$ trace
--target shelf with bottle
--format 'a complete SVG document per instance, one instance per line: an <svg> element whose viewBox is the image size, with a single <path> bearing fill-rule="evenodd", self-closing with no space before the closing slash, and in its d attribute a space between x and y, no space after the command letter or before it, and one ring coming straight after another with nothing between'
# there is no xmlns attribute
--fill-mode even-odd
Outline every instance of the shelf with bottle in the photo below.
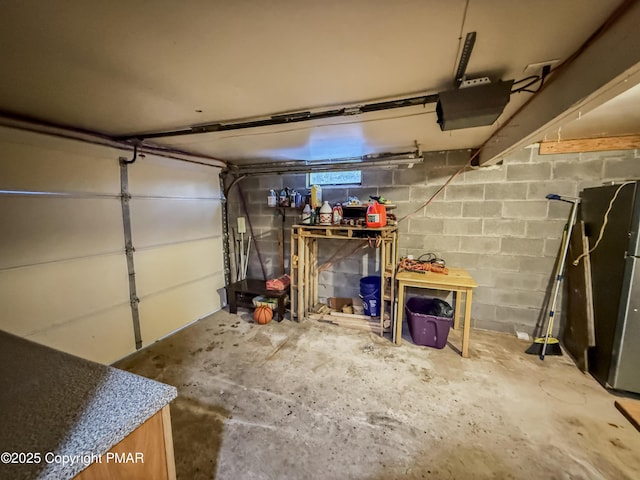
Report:
<svg viewBox="0 0 640 480"><path fill-rule="evenodd" d="M272 207L301 208L308 202L308 198L292 188L285 187L280 190L271 189L267 197L267 203L268 207Z"/></svg>

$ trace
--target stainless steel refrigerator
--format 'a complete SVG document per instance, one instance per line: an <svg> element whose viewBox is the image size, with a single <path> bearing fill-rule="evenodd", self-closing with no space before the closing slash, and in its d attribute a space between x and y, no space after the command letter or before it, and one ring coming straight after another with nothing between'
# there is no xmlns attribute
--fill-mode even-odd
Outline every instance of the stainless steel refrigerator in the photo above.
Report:
<svg viewBox="0 0 640 480"><path fill-rule="evenodd" d="M640 217L640 181L624 185L613 185L584 189L581 194L581 213L589 243L589 248L593 248L602 230L602 238L599 245L591 254L595 337L596 345L588 351L589 370L604 386L618 390L640 393L640 237L639 233ZM603 230L604 215L617 191L617 197L613 203Z"/></svg>

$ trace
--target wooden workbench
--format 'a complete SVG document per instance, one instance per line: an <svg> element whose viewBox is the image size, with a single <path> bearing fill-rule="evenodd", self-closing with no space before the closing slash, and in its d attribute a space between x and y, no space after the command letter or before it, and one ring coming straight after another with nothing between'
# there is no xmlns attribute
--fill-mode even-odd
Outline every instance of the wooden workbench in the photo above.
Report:
<svg viewBox="0 0 640 480"><path fill-rule="evenodd" d="M398 252L397 243L398 235L396 226L388 226L380 228L369 228L358 226L336 225L293 225L291 233L291 259L290 266L291 288L291 308L292 316L298 321L304 319L318 302L318 276L321 268L318 264L318 239L342 240L352 242L367 242L371 240L379 257L381 283L380 332L382 336L385 309L388 309L393 324L393 302L395 295L395 270L398 260ZM350 247L344 247L347 252Z"/></svg>
<svg viewBox="0 0 640 480"><path fill-rule="evenodd" d="M462 357L469 357L468 351L471 317L471 311L473 288L477 287L477 283L465 269L450 267L448 275L430 272L423 273L404 271L396 273L396 278L398 285L398 310L396 315L394 340L396 344L400 344L402 336L402 322L404 314L405 287L414 287L455 292L454 328L458 329L460 325L460 308L461 294L465 293L465 308L462 345Z"/></svg>

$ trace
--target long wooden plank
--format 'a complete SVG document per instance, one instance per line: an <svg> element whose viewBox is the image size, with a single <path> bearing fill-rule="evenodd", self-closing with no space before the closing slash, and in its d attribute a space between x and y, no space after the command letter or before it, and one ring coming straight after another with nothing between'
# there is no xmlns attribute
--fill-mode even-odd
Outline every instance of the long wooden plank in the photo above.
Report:
<svg viewBox="0 0 640 480"><path fill-rule="evenodd" d="M176 480L175 458L170 411L170 406L166 405L161 411L162 417L166 459L167 465L167 472L168 480Z"/></svg>
<svg viewBox="0 0 640 480"><path fill-rule="evenodd" d="M450 267L448 274L429 272L422 273L409 271L401 271L396 274L396 280L401 280L407 284L412 286L416 284L423 288L445 289L446 288L453 290L457 289L461 287L465 288L469 287L474 288L478 286L475 281L465 269L460 268Z"/></svg>
<svg viewBox="0 0 640 480"><path fill-rule="evenodd" d="M640 149L640 135L627 135L625 136L579 139L543 142L539 144L539 155L587 152L621 150Z"/></svg>
<svg viewBox="0 0 640 480"><path fill-rule="evenodd" d="M640 431L640 401L630 400L618 400L614 402L616 407L634 426L634 427Z"/></svg>
<svg viewBox="0 0 640 480"><path fill-rule="evenodd" d="M575 360L578 367L584 372L588 371L588 357L587 352L589 347L595 345L591 276L589 255L582 258L578 266L573 266L572 261L588 251L588 241L585 236L584 221L579 221L572 232L569 248L569 259L566 266L566 276L568 283L567 317L562 339L564 345Z"/></svg>

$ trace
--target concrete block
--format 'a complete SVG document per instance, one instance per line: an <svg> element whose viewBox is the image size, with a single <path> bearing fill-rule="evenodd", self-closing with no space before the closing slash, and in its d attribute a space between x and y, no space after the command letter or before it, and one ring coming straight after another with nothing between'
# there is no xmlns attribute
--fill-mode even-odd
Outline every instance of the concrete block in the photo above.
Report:
<svg viewBox="0 0 640 480"><path fill-rule="evenodd" d="M555 270L556 258L552 257L520 257L520 266L519 268L520 272L545 274L548 278L552 276Z"/></svg>
<svg viewBox="0 0 640 480"><path fill-rule="evenodd" d="M306 174L285 174L281 176L282 178L282 182L283 186L295 189L299 191L307 189L306 182L307 179Z"/></svg>
<svg viewBox="0 0 640 480"><path fill-rule="evenodd" d="M362 185L370 187L375 186L389 186L393 184L393 172L390 170L374 169L369 170L362 170Z"/></svg>
<svg viewBox="0 0 640 480"><path fill-rule="evenodd" d="M464 202L462 212L462 217L474 217L478 218L493 217L501 217L502 213L502 202L494 201L480 201L474 202L470 201L468 202Z"/></svg>
<svg viewBox="0 0 640 480"><path fill-rule="evenodd" d="M446 258L447 252L455 252L460 250L460 237L448 235L437 235L423 235L423 243L425 252L430 252L435 253L442 257Z"/></svg>
<svg viewBox="0 0 640 480"><path fill-rule="evenodd" d="M398 224L398 231L399 235L401 235L406 234L410 232L410 224L411 218L406 220L399 223ZM421 218L423 217L418 217Z"/></svg>
<svg viewBox="0 0 640 480"><path fill-rule="evenodd" d="M462 202L433 202L426 207L425 214L426 217L447 218L456 217L460 217L462 213L462 209L463 205Z"/></svg>
<svg viewBox="0 0 640 480"><path fill-rule="evenodd" d="M445 188L444 195L444 199L448 201L455 200L484 200L484 185L450 185Z"/></svg>
<svg viewBox="0 0 640 480"><path fill-rule="evenodd" d="M577 189L576 187L577 192L582 192L583 189L602 186L603 184L604 179L597 179L599 180L578 181L577 184ZM578 195L575 196L579 196L579 193Z"/></svg>
<svg viewBox="0 0 640 480"><path fill-rule="evenodd" d="M525 220L507 219L483 219L483 234L491 236L524 236L526 224Z"/></svg>
<svg viewBox="0 0 640 480"><path fill-rule="evenodd" d="M517 238L502 238L502 248L501 253L519 255L538 256L542 255L545 245L545 240L541 239Z"/></svg>
<svg viewBox="0 0 640 480"><path fill-rule="evenodd" d="M483 286L479 286L474 289L473 301L486 304L495 304L494 295L493 296L494 291L494 287Z"/></svg>
<svg viewBox="0 0 640 480"><path fill-rule="evenodd" d="M484 320L495 321L496 317L496 306L494 305L480 303L476 301L472 302L471 318L476 320Z"/></svg>
<svg viewBox="0 0 640 480"><path fill-rule="evenodd" d="M410 234L412 233L399 237L399 246L403 248L410 249L414 249L423 250L424 245L425 243L425 239L424 235L420 234Z"/></svg>
<svg viewBox="0 0 640 480"><path fill-rule="evenodd" d="M478 169L464 171L463 178L464 183L471 184L501 182L506 180L506 167L503 165L493 165L488 167L482 167Z"/></svg>
<svg viewBox="0 0 640 480"><path fill-rule="evenodd" d="M472 154L471 150L467 149L461 150L450 150L446 152L446 164L450 166L457 166L459 167L465 165L469 160Z"/></svg>
<svg viewBox="0 0 640 480"><path fill-rule="evenodd" d="M515 329L514 325L511 323L498 320L492 320L488 319L478 318L477 319L472 317L472 326L474 329L513 334Z"/></svg>
<svg viewBox="0 0 640 480"><path fill-rule="evenodd" d="M289 186L283 184L283 175L262 175L257 177L253 177L258 179L258 188L267 192L271 189L276 189L280 190L285 186ZM244 182L247 180L243 180L240 182L244 187Z"/></svg>
<svg viewBox="0 0 640 480"><path fill-rule="evenodd" d="M463 235L478 235L482 234L482 219L444 219L444 234Z"/></svg>
<svg viewBox="0 0 640 480"><path fill-rule="evenodd" d="M514 324L519 331L524 331L530 334L533 334L531 327L535 327L541 315L544 315L540 307L535 307L508 306L496 305L496 318L497 320Z"/></svg>
<svg viewBox="0 0 640 480"><path fill-rule="evenodd" d="M594 161L583 161L555 162L553 165L553 178L560 180L593 180L602 178L603 168L603 164L602 160L596 160Z"/></svg>
<svg viewBox="0 0 640 480"><path fill-rule="evenodd" d="M413 234L442 234L444 231L444 219L440 218L416 217L410 217L408 221L401 223L408 223L409 227L409 232Z"/></svg>
<svg viewBox="0 0 640 480"><path fill-rule="evenodd" d="M472 269L477 267L480 256L474 253L451 252L446 255L444 259L449 267L450 266L468 269Z"/></svg>
<svg viewBox="0 0 640 480"><path fill-rule="evenodd" d="M546 195L551 193L568 196L576 197L578 193L576 181L563 181L554 180L556 181L540 182L528 183L527 199L536 200L546 200Z"/></svg>
<svg viewBox="0 0 640 480"><path fill-rule="evenodd" d="M485 185L485 200L525 200L527 196L527 183L489 183Z"/></svg>
<svg viewBox="0 0 640 480"><path fill-rule="evenodd" d="M248 190L250 191L243 190L246 202L248 204L254 205L267 204L268 190Z"/></svg>
<svg viewBox="0 0 640 480"><path fill-rule="evenodd" d="M563 219L567 222L570 212L571 208L571 204L567 202L557 201L549 201L547 218L551 220L556 219Z"/></svg>
<svg viewBox="0 0 640 480"><path fill-rule="evenodd" d="M254 229L257 228L263 229L270 228L276 228L277 226L279 229L281 224L279 220L276 225L274 216L270 215L251 215L251 222ZM248 223L247 225L247 230L249 230Z"/></svg>
<svg viewBox="0 0 640 480"><path fill-rule="evenodd" d="M496 305L527 307L533 308L537 307L541 308L543 304L545 296L545 292L541 291L523 290L500 288L494 288L493 295Z"/></svg>
<svg viewBox="0 0 640 480"><path fill-rule="evenodd" d="M518 271L520 267L520 256L506 255L501 253L499 254L493 254L478 256L478 268L490 269L496 271Z"/></svg>
<svg viewBox="0 0 640 480"><path fill-rule="evenodd" d="M432 168L426 164L416 164L411 168L406 168L398 169L393 171L393 185L415 185L426 184L428 170Z"/></svg>
<svg viewBox="0 0 640 480"><path fill-rule="evenodd" d="M409 199L412 201L418 201L422 203L427 201L437 192L440 187L436 186L431 186L422 185L418 186L410 186L410 195ZM445 193L443 190L433 201L443 201L444 199Z"/></svg>
<svg viewBox="0 0 640 480"><path fill-rule="evenodd" d="M422 209L423 202L396 202L396 208L391 212L399 219L407 215L411 214L411 218L421 217L424 216L423 207Z"/></svg>
<svg viewBox="0 0 640 480"><path fill-rule="evenodd" d="M529 238L561 238L566 221L558 220L527 220L526 236Z"/></svg>
<svg viewBox="0 0 640 480"><path fill-rule="evenodd" d="M547 276L543 274L532 273L528 272L496 272L495 277L495 285L500 286L507 286L514 289L535 290L540 290L544 291L547 285Z"/></svg>
<svg viewBox="0 0 640 480"><path fill-rule="evenodd" d="M447 182L453 174L454 175L460 168L458 167L443 167L430 170L428 174L428 183L434 185L441 185ZM458 183L462 183L463 178L461 173L453 180L452 184Z"/></svg>
<svg viewBox="0 0 640 480"><path fill-rule="evenodd" d="M548 211L548 201L542 201L530 200L528 201L505 201L502 212L503 217L508 218L546 218Z"/></svg>
<svg viewBox="0 0 640 480"><path fill-rule="evenodd" d="M550 154L541 155L538 153L538 149L535 149L535 151L531 158L532 162L548 162L552 164L552 165L557 162L576 162L581 160L581 154L577 153Z"/></svg>
<svg viewBox="0 0 640 480"><path fill-rule="evenodd" d="M410 187L406 186L388 186L391 184L380 184L378 190L378 195L382 196L389 200L394 204L401 201L410 201Z"/></svg>
<svg viewBox="0 0 640 480"><path fill-rule="evenodd" d="M492 287L496 285L496 272L492 270L488 269L468 268L468 270L473 279L477 282L479 286Z"/></svg>
<svg viewBox="0 0 640 480"><path fill-rule="evenodd" d="M244 178L237 183L234 189L239 186L246 192L252 190L260 190L260 176L249 176Z"/></svg>
<svg viewBox="0 0 640 480"><path fill-rule="evenodd" d="M464 252L484 254L495 253L499 252L501 239L500 238L484 237L478 236L476 237L462 237L460 240L460 251Z"/></svg>
<svg viewBox="0 0 640 480"><path fill-rule="evenodd" d="M365 186L361 188L356 187L348 188L346 193L344 189L339 189L343 192L343 196L348 199L348 196L357 196L361 202L366 203L369 201L369 196L378 196L378 191L377 187ZM323 199L325 189L323 187Z"/></svg>
<svg viewBox="0 0 640 480"><path fill-rule="evenodd" d="M345 189L339 188L323 188L322 195L322 199L328 201L332 207L336 203L340 202L341 203L345 203L348 201L348 197L346 194Z"/></svg>
<svg viewBox="0 0 640 480"><path fill-rule="evenodd" d="M640 178L640 161L636 158L615 158L605 160L604 169L604 179L617 179L624 180Z"/></svg>
<svg viewBox="0 0 640 480"><path fill-rule="evenodd" d="M428 170L439 167L442 167L446 165L447 155L447 151L431 151L423 153L424 163Z"/></svg>
<svg viewBox="0 0 640 480"><path fill-rule="evenodd" d="M551 163L530 163L521 165L515 164L507 164L507 181L538 181L551 179Z"/></svg>
<svg viewBox="0 0 640 480"><path fill-rule="evenodd" d="M510 165L527 163L531 162L532 157L535 153L533 152L538 150L534 149L523 148L516 152L510 154L504 158L504 164Z"/></svg>
<svg viewBox="0 0 640 480"><path fill-rule="evenodd" d="M544 244L543 255L546 257L557 257L558 255L561 244L561 239L545 239Z"/></svg>

